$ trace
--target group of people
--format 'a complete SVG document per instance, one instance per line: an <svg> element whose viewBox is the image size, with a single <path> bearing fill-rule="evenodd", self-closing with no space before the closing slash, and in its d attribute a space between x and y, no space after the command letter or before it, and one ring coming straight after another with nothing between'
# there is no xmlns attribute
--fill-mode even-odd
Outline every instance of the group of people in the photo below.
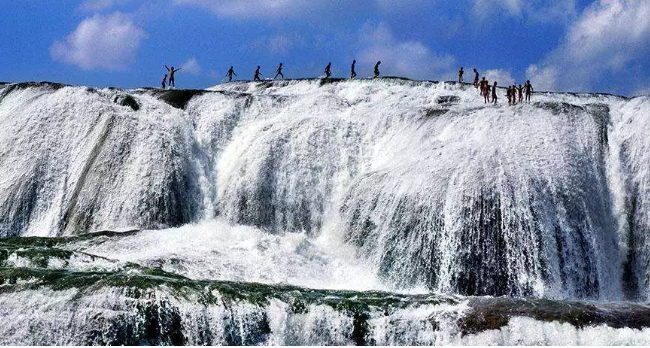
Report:
<svg viewBox="0 0 650 348"><path fill-rule="evenodd" d="M473 86L478 89L480 94L484 99L484 103L492 103L496 104L498 100L497 89L497 80L491 86L484 76L479 82L479 73L475 67L474 70L475 76ZM522 86L521 83L518 88L516 85L508 86L506 95L508 99L508 105L514 105L524 102L524 94L526 102L530 102L531 95L533 91L532 85L529 80ZM181 68L168 67L164 65L167 72L164 76L161 83L162 89L166 88L168 82L170 87L175 87L175 75ZM280 78L284 80L283 67L283 63L279 63L274 79ZM253 81L261 81L261 66L257 66L254 72ZM354 79L357 75L356 70L356 60L353 60L350 70L350 79ZM232 65L226 73L229 82L233 81L233 76L237 76ZM329 61L324 70L325 78L331 78L331 69L332 63ZM382 64L379 60L374 67L374 77L376 78L380 76L379 66ZM463 84L464 69L462 66L458 73L459 79L459 83Z"/></svg>
<svg viewBox="0 0 650 348"><path fill-rule="evenodd" d="M283 69L284 67L283 63L279 63L279 64L276 70L276 73L273 79L277 79L279 78L284 79ZM253 74L253 81L261 81L261 66L257 66ZM324 70L324 78L331 78L332 74L331 69L332 65L329 61ZM353 79L357 77L356 68L356 60L353 60L350 70L350 78ZM237 76L232 65L227 72L226 77L228 78L228 82L232 82L233 77ZM374 70L374 77L379 77L380 75L379 67L382 61L378 61L375 65Z"/></svg>
<svg viewBox="0 0 650 348"><path fill-rule="evenodd" d="M525 101L530 102L533 89L531 82L528 79L522 87L521 83L517 88L516 84L507 87L506 92L506 96L508 100L508 105L515 105L518 103L523 103L525 94ZM475 74L474 82L473 84L475 88L479 89L479 93L484 99L484 103L492 103L497 104L498 99L497 90L497 80L491 86L484 76L479 82L479 74L476 68L472 70ZM463 84L463 79L464 71L462 66L459 71L459 83Z"/></svg>
<svg viewBox="0 0 650 348"><path fill-rule="evenodd" d="M175 87L175 73L183 68L174 69L173 65L170 69L167 65L164 65L165 69L167 70L168 74L164 74L163 78L161 83L162 89L166 89L167 81L169 81L169 86L171 87Z"/></svg>

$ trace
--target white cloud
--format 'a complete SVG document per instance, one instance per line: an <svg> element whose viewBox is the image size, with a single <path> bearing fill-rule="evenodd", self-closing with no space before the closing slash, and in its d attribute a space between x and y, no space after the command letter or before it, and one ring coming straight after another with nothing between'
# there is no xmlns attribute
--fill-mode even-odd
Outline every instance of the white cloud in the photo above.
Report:
<svg viewBox="0 0 650 348"><path fill-rule="evenodd" d="M414 9L419 9L430 2L430 0L369 0L361 1L339 0L174 0L174 4L195 6L209 10L221 18L229 18L241 20L258 19L278 19L311 17L320 18L327 16L340 16L355 12L366 11L371 8L390 13L397 11L410 11Z"/></svg>
<svg viewBox="0 0 650 348"><path fill-rule="evenodd" d="M562 43L540 63L529 67L527 74L531 80L539 80L538 85L554 89L589 90L596 80L604 77L607 73L626 74L634 66L647 61L647 57L650 52L650 0L598 0L584 10L577 20L569 26L567 33ZM637 79L642 77L630 75L630 79Z"/></svg>
<svg viewBox="0 0 650 348"><path fill-rule="evenodd" d="M288 54L292 48L298 44L304 43L304 39L297 33L285 33L281 34L276 34L269 36L264 36L251 41L243 45L243 49L251 49L257 54L261 52L265 54L271 53L271 54L280 56Z"/></svg>
<svg viewBox="0 0 650 348"><path fill-rule="evenodd" d="M80 9L90 12L98 12L104 10L109 9L117 5L129 2L131 0L86 0L80 5Z"/></svg>
<svg viewBox="0 0 650 348"><path fill-rule="evenodd" d="M205 8L221 17L241 19L250 19L292 16L298 14L312 12L316 12L317 7L326 3L325 1L311 0L312 1L302 0L257 0L253 1L237 0L175 0L175 3L181 5L192 5Z"/></svg>
<svg viewBox="0 0 650 348"><path fill-rule="evenodd" d="M197 59L194 57L190 57L189 59L184 62L181 66L183 70L183 72L188 73L192 75L197 75L201 74L202 70L201 66L198 63Z"/></svg>
<svg viewBox="0 0 650 348"><path fill-rule="evenodd" d="M497 81L499 86L506 86L511 85L516 82L512 76L511 72L506 70L500 69L490 69L483 72L483 76L491 83Z"/></svg>
<svg viewBox="0 0 650 348"><path fill-rule="evenodd" d="M566 40L565 47L571 59L578 62L590 61L592 57L605 58L604 62L599 59L599 63L604 63L613 68L620 68L632 57L636 50L638 44L647 44L650 37L650 2L646 0L601 0L585 10L581 18L570 27Z"/></svg>
<svg viewBox="0 0 650 348"><path fill-rule="evenodd" d="M540 5L530 7L527 12L531 19L535 20L535 21L544 23L559 22L567 24L577 16L577 7L576 0L562 0L558 1L544 2Z"/></svg>
<svg viewBox="0 0 650 348"><path fill-rule="evenodd" d="M51 55L53 59L77 66L85 70L101 69L116 70L124 70L135 61L141 41L147 37L145 31L133 23L130 17L117 12L107 16L97 15L83 20L76 29L62 41L56 40L51 47Z"/></svg>
<svg viewBox="0 0 650 348"><path fill-rule="evenodd" d="M493 19L495 15L505 15L513 17L523 17L540 22L565 22L570 18L574 16L576 12L576 0L564 0L558 1L536 0L473 0L473 11L475 16L481 19Z"/></svg>
<svg viewBox="0 0 650 348"><path fill-rule="evenodd" d="M439 56L435 54L426 46L420 42L416 41L411 41L399 42L395 40L389 28L385 24L381 23L375 26L371 24L364 25L361 31L360 40L363 43L372 43L361 50L358 54L358 58L359 62L368 66L374 66L375 61L382 60L381 70L383 75L395 75L412 78L423 79L430 79L441 73L447 73L453 66L455 60L453 56L447 55L443 55Z"/></svg>
<svg viewBox="0 0 650 348"><path fill-rule="evenodd" d="M535 82L534 88L539 91L549 91L556 90L558 82L559 76L558 69L552 66L548 66L541 68L534 64L531 64L526 70L526 79Z"/></svg>

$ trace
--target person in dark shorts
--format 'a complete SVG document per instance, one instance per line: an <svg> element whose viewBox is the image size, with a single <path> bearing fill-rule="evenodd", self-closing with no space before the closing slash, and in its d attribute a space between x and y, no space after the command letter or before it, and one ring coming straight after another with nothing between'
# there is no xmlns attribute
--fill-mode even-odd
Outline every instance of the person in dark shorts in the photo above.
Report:
<svg viewBox="0 0 650 348"><path fill-rule="evenodd" d="M487 81L486 82L485 91L484 99L488 104L490 101L490 97L491 87Z"/></svg>
<svg viewBox="0 0 650 348"><path fill-rule="evenodd" d="M353 60L352 64L351 65L351 72L350 79L354 79L357 75L355 69L356 64L356 60Z"/></svg>
<svg viewBox="0 0 650 348"><path fill-rule="evenodd" d="M533 93L533 89L532 85L528 79L524 86L525 100L528 102L530 102L532 91Z"/></svg>
<svg viewBox="0 0 650 348"><path fill-rule="evenodd" d="M519 88L518 86L517 91L519 103L523 103L523 88L521 84L519 84Z"/></svg>
<svg viewBox="0 0 650 348"><path fill-rule="evenodd" d="M261 81L261 80L260 76L262 75L260 71L261 67L259 66L258 65L254 73L254 81Z"/></svg>
<svg viewBox="0 0 650 348"><path fill-rule="evenodd" d="M331 76L331 64L333 63L329 62L328 63L324 71L325 75L325 78L330 78Z"/></svg>
<svg viewBox="0 0 650 348"><path fill-rule="evenodd" d="M490 95L490 86L488 81L487 81L484 76L483 79L480 83L481 93L484 98L484 103L489 103Z"/></svg>
<svg viewBox="0 0 650 348"><path fill-rule="evenodd" d="M498 98L497 95L497 81L495 81L492 88L492 101L496 106Z"/></svg>
<svg viewBox="0 0 650 348"><path fill-rule="evenodd" d="M480 94L481 96L485 96L486 86L487 88L488 82L484 76L481 81L479 83Z"/></svg>
<svg viewBox="0 0 650 348"><path fill-rule="evenodd" d="M374 76L375 78L379 77L380 74L379 69L380 64L381 66L381 61L379 61L375 64L374 69Z"/></svg>
<svg viewBox="0 0 650 348"><path fill-rule="evenodd" d="M231 66L228 71L226 75L228 78L230 83L232 81L233 75L236 76L238 75L234 72L234 68L235 67Z"/></svg>

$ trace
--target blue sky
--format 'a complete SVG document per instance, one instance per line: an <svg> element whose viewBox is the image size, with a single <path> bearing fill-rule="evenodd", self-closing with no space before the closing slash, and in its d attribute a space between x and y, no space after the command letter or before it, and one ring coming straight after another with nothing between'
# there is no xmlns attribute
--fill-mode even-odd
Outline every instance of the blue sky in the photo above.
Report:
<svg viewBox="0 0 650 348"><path fill-rule="evenodd" d="M347 76L351 59L357 59L359 76L370 76L375 60L382 60L382 74L433 80L454 79L460 65L467 70L466 79L472 79L471 68L475 67L490 80L498 80L501 85L531 79L536 89L608 92L629 95L650 94L650 0L575 0L555 1L533 0L326 0L69 0L0 0L0 81L54 81L77 85L130 87L157 86L164 72L163 64L185 67L177 76L178 87L203 88L221 82L229 66L234 65L239 77L249 79L256 65L261 65L264 77L272 77L278 62L284 62L286 77L318 77L329 60L335 76Z"/></svg>

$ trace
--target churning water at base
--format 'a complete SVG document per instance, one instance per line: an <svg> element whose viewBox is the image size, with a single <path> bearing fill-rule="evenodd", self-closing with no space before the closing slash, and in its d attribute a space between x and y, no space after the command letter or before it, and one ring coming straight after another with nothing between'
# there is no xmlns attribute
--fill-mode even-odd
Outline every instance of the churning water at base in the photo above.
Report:
<svg viewBox="0 0 650 348"><path fill-rule="evenodd" d="M387 78L355 81L313 80L223 84L201 91L181 91L97 89L38 83L0 85L0 237L0 267L3 283L0 287L0 336L4 344L517 344L649 344L650 310L639 302L648 300L650 268L648 244L650 178L649 99L590 94L535 94L533 104L485 106L472 86Z"/></svg>

